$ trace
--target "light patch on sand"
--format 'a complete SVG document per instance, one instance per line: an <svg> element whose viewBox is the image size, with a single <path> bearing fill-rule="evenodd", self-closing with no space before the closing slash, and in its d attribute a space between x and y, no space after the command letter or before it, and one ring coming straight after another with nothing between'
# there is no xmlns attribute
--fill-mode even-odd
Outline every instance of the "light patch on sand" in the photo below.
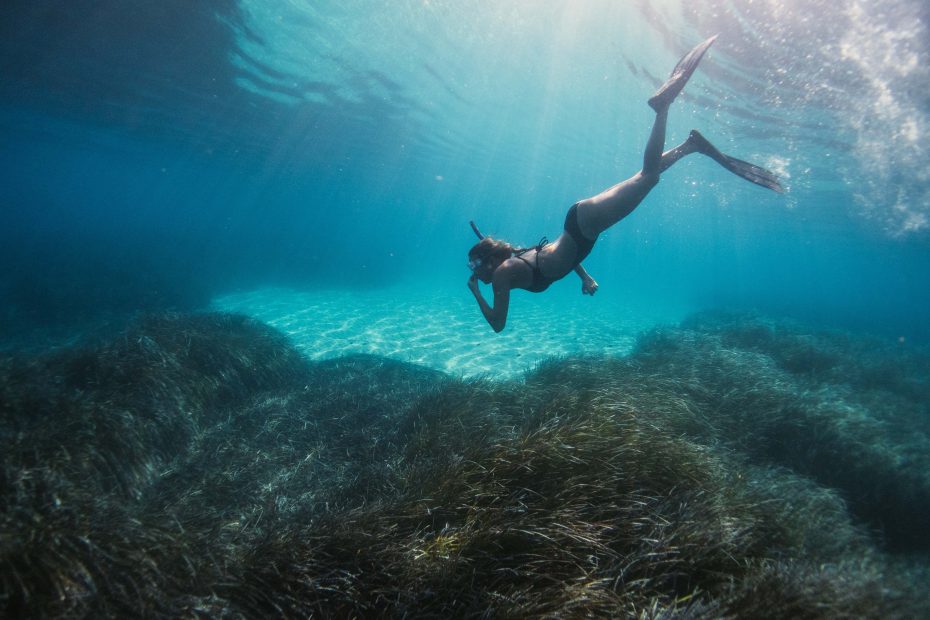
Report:
<svg viewBox="0 0 930 620"><path fill-rule="evenodd" d="M517 376L548 358L575 354L624 355L630 352L639 334L661 322L676 322L681 316L643 317L608 302L594 305L591 299L579 295L577 300L564 301L560 298L514 295L513 314L504 333L495 334L484 321L467 291L434 292L426 294L419 290L393 287L366 291L297 291L285 289L264 289L228 295L215 299L211 305L214 310L247 314L280 330L310 359L319 360L351 354L372 354L423 365L459 376L487 376L506 378Z"/></svg>

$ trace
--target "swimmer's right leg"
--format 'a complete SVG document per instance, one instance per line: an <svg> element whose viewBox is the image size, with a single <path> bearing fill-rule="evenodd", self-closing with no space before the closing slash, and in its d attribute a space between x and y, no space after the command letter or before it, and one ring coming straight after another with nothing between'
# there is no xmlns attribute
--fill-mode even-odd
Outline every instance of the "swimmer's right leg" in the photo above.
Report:
<svg viewBox="0 0 930 620"><path fill-rule="evenodd" d="M676 65L668 79L647 102L656 112L656 118L644 152L642 174L646 177L657 177L665 168L661 167L660 161L663 154L668 111L669 107L693 74L704 55L716 39L716 34L697 45L684 56Z"/></svg>
<svg viewBox="0 0 930 620"><path fill-rule="evenodd" d="M690 51L677 63L668 79L664 82L653 96L648 101L649 105L658 112L667 108L682 90L699 64L703 56L719 35L714 35L696 46Z"/></svg>
<svg viewBox="0 0 930 620"><path fill-rule="evenodd" d="M658 182L664 158L663 150L665 141L668 115L668 107L657 109L655 118L644 153L642 170L634 176L603 191L597 195L577 203L578 222L581 232L590 239L594 239L602 232L626 217L635 209ZM666 168L675 162L670 161ZM681 153L675 160L686 153Z"/></svg>
<svg viewBox="0 0 930 620"><path fill-rule="evenodd" d="M578 224L583 234L591 239L630 214L658 182L660 174L682 157L693 152L700 152L701 145L698 140L690 137L686 142L670 151L663 153L669 107L693 74L704 55L716 39L714 35L696 46L679 61L668 79L648 102L657 113L644 154L642 171L593 197L577 202Z"/></svg>

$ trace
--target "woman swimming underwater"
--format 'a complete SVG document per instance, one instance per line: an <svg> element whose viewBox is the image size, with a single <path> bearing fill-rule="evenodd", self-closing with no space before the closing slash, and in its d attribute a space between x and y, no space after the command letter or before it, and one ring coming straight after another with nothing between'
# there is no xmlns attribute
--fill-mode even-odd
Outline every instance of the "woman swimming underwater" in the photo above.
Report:
<svg viewBox="0 0 930 620"><path fill-rule="evenodd" d="M481 240L468 251L469 267L472 271L468 284L486 320L497 333L504 329L507 318L511 289L519 288L533 292L541 292L573 270L581 277L583 294L594 294L599 286L580 264L591 251L599 234L631 213L658 182L660 174L683 157L692 153L700 153L710 157L732 172L754 183L778 192L783 191L776 176L765 169L721 153L694 129L684 143L663 153L668 112L669 107L693 73L706 51L716 39L716 35L695 47L678 62L669 78L648 102L657 114L645 151L642 170L632 177L592 197L577 202L568 210L562 234L552 243L542 242L533 248L519 249L503 241L483 236L472 221L472 227ZM493 306L487 304L480 291L478 280L493 286Z"/></svg>

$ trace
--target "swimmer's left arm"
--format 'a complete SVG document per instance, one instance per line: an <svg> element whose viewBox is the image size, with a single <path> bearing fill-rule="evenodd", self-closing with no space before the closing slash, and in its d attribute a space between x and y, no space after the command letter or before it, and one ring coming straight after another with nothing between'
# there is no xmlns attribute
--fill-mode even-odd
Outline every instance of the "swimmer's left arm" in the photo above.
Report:
<svg viewBox="0 0 930 620"><path fill-rule="evenodd" d="M574 269L575 273L582 279L582 293L594 296L592 295L598 290L599 286L597 282L591 277L581 264L578 264Z"/></svg>
<svg viewBox="0 0 930 620"><path fill-rule="evenodd" d="M480 291L476 277L472 275L468 282L468 286L475 298L484 317L495 332L502 331L506 323L509 305L510 288L496 272L491 286L494 292L493 307L488 304L483 297Z"/></svg>

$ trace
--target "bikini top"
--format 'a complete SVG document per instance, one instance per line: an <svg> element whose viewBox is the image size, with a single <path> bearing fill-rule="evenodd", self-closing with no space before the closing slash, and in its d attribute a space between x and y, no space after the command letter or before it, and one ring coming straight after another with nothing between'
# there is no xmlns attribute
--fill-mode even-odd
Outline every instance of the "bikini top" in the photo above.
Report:
<svg viewBox="0 0 930 620"><path fill-rule="evenodd" d="M531 284L526 290L536 293L544 291L556 280L546 277L539 268L538 261L539 252L548 242L547 238L543 237L537 245L532 247L519 249L514 252L514 257L519 259L525 263L532 271L533 277ZM535 264L526 259L523 255L534 250L537 252Z"/></svg>

